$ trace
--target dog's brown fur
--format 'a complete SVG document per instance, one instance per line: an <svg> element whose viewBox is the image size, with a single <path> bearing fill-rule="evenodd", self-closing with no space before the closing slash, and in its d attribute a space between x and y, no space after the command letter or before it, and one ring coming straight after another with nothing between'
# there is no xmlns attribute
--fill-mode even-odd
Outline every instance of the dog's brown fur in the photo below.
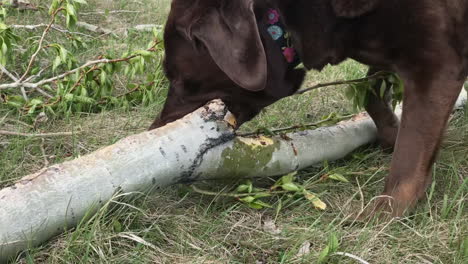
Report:
<svg viewBox="0 0 468 264"><path fill-rule="evenodd" d="M165 28L164 39L166 50L164 66L166 75L170 81L169 94L161 114L150 128L156 128L181 117L203 105L210 100L218 98L222 99L236 116L239 124L251 119L263 108L280 99L295 93L303 81L305 74L304 69L294 69L289 67L281 52L269 35L266 30L265 18L267 7L265 0L253 6L251 0L173 0L171 10Z"/></svg>
<svg viewBox="0 0 468 264"><path fill-rule="evenodd" d="M378 127L380 142L386 146L395 147L390 173L386 180L384 194L392 198L388 200L381 198L377 208L392 212L392 216L400 216L420 199L431 180L430 173L448 118L468 72L468 0L174 0L165 33L167 75L171 83L168 100L160 118L156 120L152 127L157 127L180 117L213 98L222 98L239 118L241 123L253 117L263 107L293 93L302 81L304 73L288 68L275 46L264 32L261 17L267 7L273 6L279 9L280 13L306 68L322 69L328 63L336 64L349 57L372 66L369 73L379 70L394 71L404 80L405 88L401 125L391 110L388 97L371 97L366 108ZM248 8L253 1L255 12ZM203 33L211 36L212 40L207 40Z"/></svg>

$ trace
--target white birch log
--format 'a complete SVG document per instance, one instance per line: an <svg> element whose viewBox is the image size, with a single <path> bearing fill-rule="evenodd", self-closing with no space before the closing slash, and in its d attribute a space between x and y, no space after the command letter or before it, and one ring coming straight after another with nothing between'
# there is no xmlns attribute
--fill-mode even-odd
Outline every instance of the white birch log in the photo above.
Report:
<svg viewBox="0 0 468 264"><path fill-rule="evenodd" d="M358 147L373 141L376 137L376 129L371 119L366 117L339 123L335 126L287 134L288 140L281 137L265 138L267 137L251 138L235 137L234 129L229 124L232 118L222 101L216 100L191 114L160 129L145 132L125 138L115 144L74 160L55 165L37 173L24 177L14 185L0 190L0 263L31 246L39 245L65 229L75 227L85 215L98 209L117 192L138 192L158 189L172 184L189 182L205 179L215 179L231 177L256 177L281 175L319 163L323 161L340 159ZM462 91L457 106L466 102L466 91Z"/></svg>

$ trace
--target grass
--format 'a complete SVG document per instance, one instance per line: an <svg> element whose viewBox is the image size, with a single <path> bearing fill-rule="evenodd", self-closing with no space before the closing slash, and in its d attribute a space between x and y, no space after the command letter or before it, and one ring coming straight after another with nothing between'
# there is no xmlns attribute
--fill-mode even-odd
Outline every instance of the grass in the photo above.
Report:
<svg viewBox="0 0 468 264"><path fill-rule="evenodd" d="M313 189L329 205L326 211L315 210L307 201L284 196L272 197L269 202L274 205L272 209L255 210L246 207L229 198L205 196L194 192L186 186L174 186L153 195L116 196L91 219L82 222L78 227L55 238L40 247L32 248L17 258L18 263L316 263L332 241L337 240L331 251L346 252L360 257L371 263L466 263L468 259L468 217L466 205L468 193L468 109L454 113L438 161L434 168L434 182L412 216L386 223L349 223L346 218L382 190L384 177L388 172L391 156L371 146L361 148L345 159L322 166L309 168L299 173L299 183L312 182L327 173L341 173L350 180L349 184L326 181L314 185ZM61 137L42 140L0 136L0 186L4 186L29 173L36 171L45 165L43 149L48 162L55 163L74 158L113 143L123 137L145 130L159 111L164 98L149 107L136 107L129 110L114 109L92 114L81 113L65 118L52 118L38 125L40 131L82 131L72 137ZM343 114L353 112L351 105L345 98L341 87L330 87L303 95L285 99L269 107L256 118L243 126L243 130L250 131L260 127L278 127L313 122L332 112ZM114 29L128 25L163 22L168 9L168 1L118 1L91 1L86 10L137 10L137 14L83 16L81 20ZM304 87L321 82L362 77L367 69L352 60L335 67L327 67L322 73L310 72ZM120 51L131 45L143 45L151 37L143 33L135 33L131 38L123 39L108 38L88 41L88 50L82 51L81 58L89 58L100 54L103 50ZM7 111L5 107L0 106L0 121L7 113L1 128L15 131L31 129L18 121L22 118ZM13 17L11 23L34 24L46 20L39 13L25 12ZM198 185L213 190L231 189L237 182L211 182ZM324 263L356 263L350 258L331 254ZM275 179L254 180L256 186L269 186ZM17 70L21 72L21 64L16 60Z"/></svg>

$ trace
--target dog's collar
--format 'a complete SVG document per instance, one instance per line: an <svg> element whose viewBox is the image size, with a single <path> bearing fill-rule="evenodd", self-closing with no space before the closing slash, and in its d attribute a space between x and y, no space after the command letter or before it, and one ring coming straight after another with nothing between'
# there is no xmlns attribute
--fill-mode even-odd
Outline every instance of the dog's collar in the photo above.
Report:
<svg viewBox="0 0 468 264"><path fill-rule="evenodd" d="M290 35L285 29L285 25L281 22L279 13L277 9L270 8L267 12L266 20L267 26L267 30L269 34L281 50L286 60L291 67L296 67L301 61L295 49L292 45Z"/></svg>

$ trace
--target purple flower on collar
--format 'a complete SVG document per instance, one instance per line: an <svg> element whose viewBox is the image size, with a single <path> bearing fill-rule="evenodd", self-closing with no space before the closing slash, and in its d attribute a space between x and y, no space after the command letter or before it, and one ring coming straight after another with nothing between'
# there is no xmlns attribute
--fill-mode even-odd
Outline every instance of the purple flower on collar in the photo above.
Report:
<svg viewBox="0 0 468 264"><path fill-rule="evenodd" d="M277 10L273 9L269 9L267 12L268 19L268 23L272 25L278 22L279 20L279 14Z"/></svg>
<svg viewBox="0 0 468 264"><path fill-rule="evenodd" d="M296 53L295 49L291 47L287 47L283 49L283 54L285 58L288 63L292 63L294 61Z"/></svg>

